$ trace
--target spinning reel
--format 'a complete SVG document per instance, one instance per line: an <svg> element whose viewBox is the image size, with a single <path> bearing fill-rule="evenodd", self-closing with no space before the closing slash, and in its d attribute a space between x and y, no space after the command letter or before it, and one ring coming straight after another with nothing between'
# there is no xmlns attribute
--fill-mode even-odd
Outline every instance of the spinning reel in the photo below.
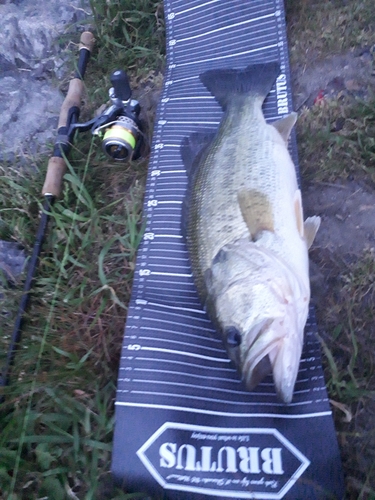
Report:
<svg viewBox="0 0 375 500"><path fill-rule="evenodd" d="M112 73L110 80L113 86L109 91L109 97L112 104L101 114L97 117L85 123L77 123L73 125L70 132L73 133L77 131L81 132L91 130L91 134L99 136L102 140L102 147L105 153L113 160L118 161L133 160L139 158L143 139L142 131L139 116L141 110L139 102L131 98L132 93L126 73L122 70L117 70Z"/></svg>

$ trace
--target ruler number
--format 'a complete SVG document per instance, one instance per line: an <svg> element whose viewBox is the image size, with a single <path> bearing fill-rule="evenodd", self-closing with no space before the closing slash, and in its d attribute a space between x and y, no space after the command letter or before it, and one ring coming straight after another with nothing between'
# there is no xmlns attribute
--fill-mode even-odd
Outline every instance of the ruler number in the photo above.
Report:
<svg viewBox="0 0 375 500"><path fill-rule="evenodd" d="M129 344L127 347L128 350L139 351L141 349L141 345L137 344Z"/></svg>

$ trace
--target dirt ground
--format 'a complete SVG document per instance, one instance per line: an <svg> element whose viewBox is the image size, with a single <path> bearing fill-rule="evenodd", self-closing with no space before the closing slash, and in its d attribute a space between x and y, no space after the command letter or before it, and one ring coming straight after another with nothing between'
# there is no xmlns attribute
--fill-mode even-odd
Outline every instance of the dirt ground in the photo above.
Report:
<svg viewBox="0 0 375 500"><path fill-rule="evenodd" d="M320 335L326 340L330 349L335 350L335 343L332 338L335 322L345 321L345 314L342 310L348 307L342 296L342 275L362 259L364 254L374 255L375 247L375 186L364 176L358 175L336 178L333 182L324 182L302 179L303 197L305 216L317 215L321 216L321 225L310 253L310 268L312 291L312 298L316 305L319 330ZM305 107L311 109L322 104L323 100L336 99L340 96L358 97L366 100L375 88L375 78L372 68L372 55L367 48L327 57L316 61L309 66L296 64L292 65L292 75L295 109L300 112ZM374 429L374 404L367 398L365 403L359 398L358 403L342 407L347 414L336 408L335 415L335 422L343 460L347 487L347 498L374 498L375 479L374 464L375 456L373 450L375 446ZM369 341L374 331L373 327L367 327L367 333L362 333L366 328L365 320L363 330L353 327L359 344L363 344L358 356L367 354L370 361L372 357ZM340 353L333 352L335 360L339 362ZM352 347L344 345L341 352ZM367 434L365 441L360 437ZM342 363L345 368L345 354ZM373 302L367 305L373 308Z"/></svg>
<svg viewBox="0 0 375 500"><path fill-rule="evenodd" d="M305 216L320 215L322 222L314 243L311 257L311 276L314 300L319 304L324 300L328 291L327 282L332 275L332 268L339 264L352 263L367 250L375 250L375 191L372 185L348 175L348 179L339 179L333 182L306 181L302 178ZM356 50L318 60L308 67L296 64L292 65L292 80L295 110L299 111L303 107L319 106L322 100L336 99L338 95L347 95L367 99L369 86L375 85L375 78L372 72L372 56L368 49Z"/></svg>
<svg viewBox="0 0 375 500"><path fill-rule="evenodd" d="M306 216L314 215L321 215L322 223L314 244L314 249L324 249L326 254L331 256L333 262L340 258L350 263L365 250L375 248L375 194L374 187L350 177L346 180L338 180L333 183L309 182L304 184L304 207ZM304 67L292 66L292 77L294 93L295 109L300 110L302 106L310 107L319 104L319 100L324 99L336 98L338 94L348 94L360 97L366 98L368 86L375 83L375 78L372 74L370 61L371 55L365 49L332 56L316 62L309 68Z"/></svg>

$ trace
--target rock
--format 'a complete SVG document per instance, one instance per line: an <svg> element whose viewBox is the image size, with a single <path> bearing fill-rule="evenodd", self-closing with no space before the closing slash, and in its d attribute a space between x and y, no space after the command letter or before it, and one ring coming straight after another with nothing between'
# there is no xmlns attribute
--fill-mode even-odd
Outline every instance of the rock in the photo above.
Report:
<svg viewBox="0 0 375 500"><path fill-rule="evenodd" d="M15 283L20 276L24 268L26 260L26 256L24 250L17 244L12 242L4 241L0 240L0 284L2 287L6 287L8 283Z"/></svg>
<svg viewBox="0 0 375 500"><path fill-rule="evenodd" d="M54 123L56 125L63 97L56 84L51 82L54 77L60 79L67 74L66 62L71 56L71 48L60 47L61 35L71 32L77 42L79 38L77 23L85 21L89 12L89 0L66 0L63 5L57 0L50 0L41 4L32 0L2 1L0 3L0 106L2 110L2 119L0 125L0 159L6 153L12 151L16 153L20 151L43 151L44 144L55 137L56 130L51 125L51 117L55 117Z"/></svg>
<svg viewBox="0 0 375 500"><path fill-rule="evenodd" d="M7 77L0 79L0 100L3 101L2 106L2 119L0 123L0 135L2 139L4 152L19 150L25 147L25 140L30 139L30 144L32 138L41 131L48 130L48 136L51 137L55 131L50 125L47 129L47 123L50 118L54 116L56 125L63 98L62 94L55 89L49 84L25 77L17 75L17 77Z"/></svg>

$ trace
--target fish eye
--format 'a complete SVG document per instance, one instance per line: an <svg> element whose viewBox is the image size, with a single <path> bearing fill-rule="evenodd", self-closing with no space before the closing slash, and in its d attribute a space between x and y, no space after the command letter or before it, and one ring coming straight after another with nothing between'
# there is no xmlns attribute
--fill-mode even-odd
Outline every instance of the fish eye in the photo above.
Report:
<svg viewBox="0 0 375 500"><path fill-rule="evenodd" d="M242 339L241 334L238 330L237 328L232 326L225 329L225 334L226 342L229 347L238 347L241 343Z"/></svg>

